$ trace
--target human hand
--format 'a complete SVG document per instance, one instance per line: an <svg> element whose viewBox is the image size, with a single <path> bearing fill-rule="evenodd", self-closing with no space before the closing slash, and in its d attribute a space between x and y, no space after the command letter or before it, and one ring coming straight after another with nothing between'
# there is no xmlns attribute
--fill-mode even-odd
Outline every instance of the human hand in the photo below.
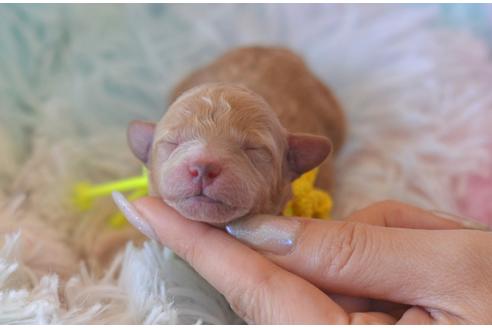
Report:
<svg viewBox="0 0 492 328"><path fill-rule="evenodd" d="M337 222L268 216L258 216L238 221L226 227L230 234L257 250L252 249L221 230L202 223L187 220L156 198L147 197L135 201L133 205L116 196L117 203L132 223L148 236L159 241L173 250L224 295L236 313L249 323L264 324L285 323L379 324L398 323L406 324L433 323L492 323L492 302L489 296L492 290L492 262L489 257L492 247L492 235L487 232L463 229L463 225L410 206L393 202L379 203L357 212L345 221Z"/></svg>

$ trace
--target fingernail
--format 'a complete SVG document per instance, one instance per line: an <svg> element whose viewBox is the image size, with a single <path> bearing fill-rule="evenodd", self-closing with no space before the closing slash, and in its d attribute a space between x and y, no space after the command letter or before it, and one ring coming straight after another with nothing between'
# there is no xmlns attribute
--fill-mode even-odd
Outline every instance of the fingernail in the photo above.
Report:
<svg viewBox="0 0 492 328"><path fill-rule="evenodd" d="M443 211L439 210L431 210L430 212L435 215L444 218L457 222L461 223L462 224L464 228L470 229L481 230L490 230L490 227L481 223L478 222L474 219L473 219L466 217L460 216Z"/></svg>
<svg viewBox="0 0 492 328"><path fill-rule="evenodd" d="M301 222L293 218L279 217L267 215L258 215L253 217L241 219L228 224L225 229L232 236L256 249L280 255L284 255L291 251L295 245L296 239L301 226Z"/></svg>
<svg viewBox="0 0 492 328"><path fill-rule="evenodd" d="M149 238L157 241L159 240L156 233L153 229L146 221L137 210L133 204L126 199L124 195L117 191L113 191L112 196L115 203L120 210L128 221L132 225L143 234Z"/></svg>

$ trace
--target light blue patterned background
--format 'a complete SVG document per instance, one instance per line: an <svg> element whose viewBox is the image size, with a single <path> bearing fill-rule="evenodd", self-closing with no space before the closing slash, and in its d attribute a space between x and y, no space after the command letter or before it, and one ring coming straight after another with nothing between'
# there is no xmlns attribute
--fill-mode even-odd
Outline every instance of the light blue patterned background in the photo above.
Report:
<svg viewBox="0 0 492 328"><path fill-rule="evenodd" d="M285 23L297 17L283 17L284 13L278 10L280 5L187 5L183 6L154 4L145 5L41 5L14 4L0 6L0 128L8 132L19 145L16 149L27 149L39 116L47 117L41 106L57 99L71 99L68 109L73 115L57 116L58 121L71 120L65 127L85 135L91 131L115 127L122 128L131 118L155 119L162 114L167 92L178 79L193 68L208 61L232 44L243 44L253 42L267 43L271 40L287 40L293 33ZM412 5L425 10L431 7L438 10L443 25L470 32L486 40L492 47L492 6L483 4L476 5L455 4L451 5ZM262 22L268 19L276 19L267 31L260 25L249 24L247 33L242 40L232 40L239 34L225 28L218 33L189 13L203 12L209 22L229 24L233 19L237 27L243 22ZM42 131L48 136L58 137L65 125L57 125L57 131ZM303 11L307 7L315 17L318 7L303 6ZM20 161L25 152L19 151L16 155ZM329 11L329 5L321 8Z"/></svg>

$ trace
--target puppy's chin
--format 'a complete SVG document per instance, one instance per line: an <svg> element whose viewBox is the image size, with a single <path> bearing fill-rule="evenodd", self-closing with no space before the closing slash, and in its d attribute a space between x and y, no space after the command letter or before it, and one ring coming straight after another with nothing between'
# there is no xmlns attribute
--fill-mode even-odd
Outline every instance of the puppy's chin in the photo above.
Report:
<svg viewBox="0 0 492 328"><path fill-rule="evenodd" d="M217 226L223 226L229 222L246 215L250 209L231 206L216 200L203 196L193 196L174 201L166 201L169 205L177 210L180 214L189 219L196 221L205 222Z"/></svg>

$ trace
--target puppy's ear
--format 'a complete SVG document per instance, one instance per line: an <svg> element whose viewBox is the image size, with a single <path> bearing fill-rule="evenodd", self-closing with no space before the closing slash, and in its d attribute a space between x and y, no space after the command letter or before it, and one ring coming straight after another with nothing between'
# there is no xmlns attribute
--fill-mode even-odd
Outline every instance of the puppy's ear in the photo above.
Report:
<svg viewBox="0 0 492 328"><path fill-rule="evenodd" d="M289 167L293 172L296 177L320 165L330 154L333 148L330 139L321 136L297 133L289 133L288 138L288 143L289 149L287 158Z"/></svg>
<svg viewBox="0 0 492 328"><path fill-rule="evenodd" d="M146 122L137 120L130 122L127 131L127 137L128 143L133 154L140 160L145 164L148 164L149 157L155 129L155 123Z"/></svg>

